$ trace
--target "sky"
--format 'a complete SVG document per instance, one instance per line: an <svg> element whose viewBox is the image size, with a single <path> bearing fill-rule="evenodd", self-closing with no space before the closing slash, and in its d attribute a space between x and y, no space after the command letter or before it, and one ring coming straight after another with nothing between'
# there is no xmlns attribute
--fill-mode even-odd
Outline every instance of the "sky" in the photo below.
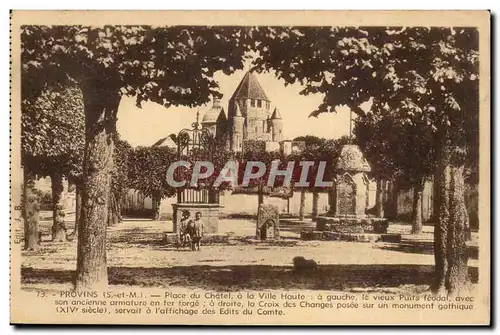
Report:
<svg viewBox="0 0 500 335"><path fill-rule="evenodd" d="M349 109L345 107L337 107L337 113L324 113L317 117L309 117L310 113L318 107L322 100L322 95L318 94L307 96L298 95L303 87L299 84L285 86L284 80L280 80L272 73L256 74L258 80L271 102L271 111L277 106L283 119L283 127L284 139L292 139L304 135L314 135L320 137L336 139L344 135L349 135ZM183 128L189 127L196 119L196 112L199 110L201 120L204 114L210 109L212 102L199 108L177 107L166 108L153 102L142 103L142 109L136 107L134 98L123 97L119 106L117 127L122 139L128 141L133 147L140 146L150 146L158 140L172 134L176 134ZM248 69L237 71L229 76L221 72L215 74L215 80L219 83L220 91L223 95L221 102L227 117L228 101Z"/></svg>

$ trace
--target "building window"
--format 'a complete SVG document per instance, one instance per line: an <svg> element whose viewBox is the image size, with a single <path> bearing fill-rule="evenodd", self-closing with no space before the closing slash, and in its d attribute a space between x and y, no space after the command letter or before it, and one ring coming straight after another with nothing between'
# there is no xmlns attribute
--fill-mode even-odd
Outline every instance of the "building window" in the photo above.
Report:
<svg viewBox="0 0 500 335"><path fill-rule="evenodd" d="M255 100L253 99L251 99L251 106L254 107L255 107Z"/></svg>
<svg viewBox="0 0 500 335"><path fill-rule="evenodd" d="M257 107L261 108L262 106L262 101L261 100L257 100Z"/></svg>

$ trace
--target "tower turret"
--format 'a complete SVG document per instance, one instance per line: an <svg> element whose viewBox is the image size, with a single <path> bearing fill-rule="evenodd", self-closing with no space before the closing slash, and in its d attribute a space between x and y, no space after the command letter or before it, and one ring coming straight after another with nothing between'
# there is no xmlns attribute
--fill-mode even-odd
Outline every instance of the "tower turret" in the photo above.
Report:
<svg viewBox="0 0 500 335"><path fill-rule="evenodd" d="M244 140L243 135L245 119L242 114L237 102L235 105L235 113L232 119L231 144L231 150L235 152L242 152L243 140Z"/></svg>
<svg viewBox="0 0 500 335"><path fill-rule="evenodd" d="M276 107L271 117L272 131L272 141L275 142L280 142L282 141L283 133L282 135L283 129L283 121L280 114L278 109Z"/></svg>

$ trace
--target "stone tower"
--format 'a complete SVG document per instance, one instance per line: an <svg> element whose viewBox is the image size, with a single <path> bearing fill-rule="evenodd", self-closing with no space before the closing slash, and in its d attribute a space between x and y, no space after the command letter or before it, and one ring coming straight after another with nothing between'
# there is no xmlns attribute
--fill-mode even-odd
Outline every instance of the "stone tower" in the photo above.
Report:
<svg viewBox="0 0 500 335"><path fill-rule="evenodd" d="M278 109L276 107L271 117L272 133L272 139L270 139L274 142L281 142L283 138L282 129L283 125L283 121L280 114Z"/></svg>
<svg viewBox="0 0 500 335"><path fill-rule="evenodd" d="M270 114L270 101L258 81L255 75L251 72L247 72L232 96L229 101L229 110L228 117L233 123L238 107L243 118L245 119L243 133L243 140L269 140L270 135L267 131L267 120Z"/></svg>
<svg viewBox="0 0 500 335"><path fill-rule="evenodd" d="M243 138L244 124L245 120L237 103L235 109L235 114L232 119L231 142L230 146L232 151L237 152L241 152L243 144Z"/></svg>

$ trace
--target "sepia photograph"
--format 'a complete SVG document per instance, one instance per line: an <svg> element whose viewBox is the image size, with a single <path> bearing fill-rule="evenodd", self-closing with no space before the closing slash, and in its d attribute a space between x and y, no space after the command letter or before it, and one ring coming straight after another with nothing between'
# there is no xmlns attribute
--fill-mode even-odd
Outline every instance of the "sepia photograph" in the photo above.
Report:
<svg viewBox="0 0 500 335"><path fill-rule="evenodd" d="M12 11L11 16L11 324L282 325L490 325L490 13L486 11L313 12L121 11Z"/></svg>

